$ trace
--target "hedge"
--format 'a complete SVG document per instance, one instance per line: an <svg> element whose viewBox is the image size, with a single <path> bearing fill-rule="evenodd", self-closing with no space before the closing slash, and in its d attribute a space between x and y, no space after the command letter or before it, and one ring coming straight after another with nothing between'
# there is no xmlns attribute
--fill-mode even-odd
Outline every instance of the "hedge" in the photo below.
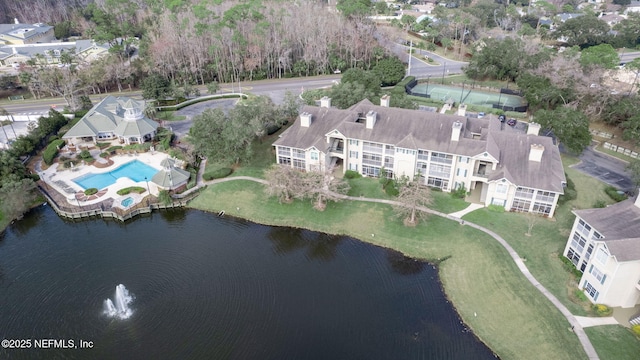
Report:
<svg viewBox="0 0 640 360"><path fill-rule="evenodd" d="M66 144L64 140L58 139L60 140L55 140L50 143L44 151L42 156L44 161L47 165L51 165L53 163L53 159L55 158L58 153L59 147L64 144Z"/></svg>
<svg viewBox="0 0 640 360"><path fill-rule="evenodd" d="M131 186L133 187L129 187L118 190L117 193L119 195L126 195L132 192L140 194L146 192L144 191L148 191L145 188L136 186Z"/></svg>
<svg viewBox="0 0 640 360"><path fill-rule="evenodd" d="M89 188L84 191L85 196L86 195L92 195L97 193L98 191L98 189L96 188Z"/></svg>
<svg viewBox="0 0 640 360"><path fill-rule="evenodd" d="M623 200L627 199L627 197L624 193L620 193L619 194L618 189L612 186L607 186L604 190L607 195L612 199L617 202L623 201Z"/></svg>
<svg viewBox="0 0 640 360"><path fill-rule="evenodd" d="M204 180L207 181L219 178L223 178L230 175L233 171L231 168L220 168L215 170L204 173L203 176Z"/></svg>

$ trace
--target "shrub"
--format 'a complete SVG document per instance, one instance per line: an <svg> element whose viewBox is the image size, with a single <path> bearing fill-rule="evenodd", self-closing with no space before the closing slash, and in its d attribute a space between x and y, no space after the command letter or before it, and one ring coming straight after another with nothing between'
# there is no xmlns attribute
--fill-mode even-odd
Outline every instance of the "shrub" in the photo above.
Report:
<svg viewBox="0 0 640 360"><path fill-rule="evenodd" d="M460 186L451 192L451 196L454 198L458 198L463 199L466 197L467 193L465 186L464 185Z"/></svg>
<svg viewBox="0 0 640 360"><path fill-rule="evenodd" d="M618 192L618 191L619 190L612 186L607 186L604 191L610 198L617 202L623 201L623 200L627 199L627 196L623 193Z"/></svg>
<svg viewBox="0 0 640 360"><path fill-rule="evenodd" d="M632 325L632 330L635 334L636 336L640 337L640 325L634 325L633 327Z"/></svg>
<svg viewBox="0 0 640 360"><path fill-rule="evenodd" d="M558 201L558 205L560 205L572 200L575 200L577 197L577 191L575 190L575 186L574 182L570 179L566 173L565 172L565 177L567 181L567 185L564 189L564 194L560 196L559 197Z"/></svg>
<svg viewBox="0 0 640 360"><path fill-rule="evenodd" d="M93 160L93 158L88 150L84 149L86 150L82 150L77 157L83 160L88 161Z"/></svg>
<svg viewBox="0 0 640 360"><path fill-rule="evenodd" d="M98 191L98 189L96 188L89 188L84 191L85 196L86 195L92 195L97 193Z"/></svg>
<svg viewBox="0 0 640 360"><path fill-rule="evenodd" d="M612 309L607 306L603 304L593 304L592 306L592 310L594 311L596 315L601 316L610 316L613 311Z"/></svg>
<svg viewBox="0 0 640 360"><path fill-rule="evenodd" d="M387 181L383 186L385 191L388 195L396 197L399 195L399 191L396 185L396 182L394 181Z"/></svg>
<svg viewBox="0 0 640 360"><path fill-rule="evenodd" d="M103 158L107 158L109 155L109 153L105 152L101 152L99 156Z"/></svg>
<svg viewBox="0 0 640 360"><path fill-rule="evenodd" d="M123 148L122 146L112 146L108 148L107 147L106 152L110 153L114 153L117 150L119 150Z"/></svg>
<svg viewBox="0 0 640 360"><path fill-rule="evenodd" d="M351 170L347 170L344 175L344 178L347 179L352 179L361 178L362 176L361 174L356 171Z"/></svg>
<svg viewBox="0 0 640 360"><path fill-rule="evenodd" d="M107 143L99 142L96 144L99 149L102 149L107 148L110 144L111 143Z"/></svg>
<svg viewBox="0 0 640 360"><path fill-rule="evenodd" d="M579 301L584 302L589 302L589 300L585 294L583 290L579 289L574 289L574 295Z"/></svg>
<svg viewBox="0 0 640 360"><path fill-rule="evenodd" d="M491 204L487 207L489 211L501 213L503 213L505 212L505 208L503 206Z"/></svg>
<svg viewBox="0 0 640 360"><path fill-rule="evenodd" d="M159 193L158 198L161 203L167 205L171 204L173 201L170 195L169 191L165 190L161 190Z"/></svg>
<svg viewBox="0 0 640 360"><path fill-rule="evenodd" d="M563 266L566 271L571 273L578 278L582 277L582 272L579 271L570 260L563 255L562 254L558 254L558 256L562 262Z"/></svg>
<svg viewBox="0 0 640 360"><path fill-rule="evenodd" d="M132 186L133 187L129 187L118 190L117 193L119 195L126 195L132 192L140 194L141 193L143 193L148 190L142 187Z"/></svg>
<svg viewBox="0 0 640 360"><path fill-rule="evenodd" d="M606 206L606 202L602 200L599 200L594 203L593 208L605 208Z"/></svg>
<svg viewBox="0 0 640 360"><path fill-rule="evenodd" d="M233 171L231 168L221 168L211 171L209 171L203 174L203 178L207 181L219 178L223 178L230 175Z"/></svg>
<svg viewBox="0 0 640 360"><path fill-rule="evenodd" d="M55 158L58 153L59 147L65 143L65 141L63 140L53 140L47 147L44 151L42 156L44 161L47 165L51 165L53 163L53 159Z"/></svg>

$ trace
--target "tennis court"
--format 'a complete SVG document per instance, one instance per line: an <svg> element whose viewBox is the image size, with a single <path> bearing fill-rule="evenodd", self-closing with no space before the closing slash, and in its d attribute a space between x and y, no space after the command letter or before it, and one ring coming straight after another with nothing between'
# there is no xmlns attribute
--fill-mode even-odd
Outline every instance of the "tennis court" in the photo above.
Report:
<svg viewBox="0 0 640 360"><path fill-rule="evenodd" d="M526 100L520 96L501 93L484 91L472 89L470 85L464 87L466 88L433 84L422 84L417 84L417 85L411 89L411 94L421 96L429 95L427 97L437 100L491 107L513 107L513 108L526 106Z"/></svg>

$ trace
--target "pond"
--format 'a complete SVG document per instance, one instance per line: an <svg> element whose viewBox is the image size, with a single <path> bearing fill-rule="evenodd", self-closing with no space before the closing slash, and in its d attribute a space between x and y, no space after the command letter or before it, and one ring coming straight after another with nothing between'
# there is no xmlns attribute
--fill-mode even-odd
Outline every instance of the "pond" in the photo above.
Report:
<svg viewBox="0 0 640 360"><path fill-rule="evenodd" d="M263 226L240 220L197 211L160 212L126 223L97 220L70 223L61 219L47 206L43 205L9 228L0 237L0 332L8 339L60 339L79 347L80 340L93 343L91 349L0 349L0 358L219 359L494 359L492 352L474 337L461 321L441 290L436 269L432 265L407 258L398 253L363 243L350 238L288 228ZM113 313L126 306L128 316L107 316L105 304Z"/></svg>

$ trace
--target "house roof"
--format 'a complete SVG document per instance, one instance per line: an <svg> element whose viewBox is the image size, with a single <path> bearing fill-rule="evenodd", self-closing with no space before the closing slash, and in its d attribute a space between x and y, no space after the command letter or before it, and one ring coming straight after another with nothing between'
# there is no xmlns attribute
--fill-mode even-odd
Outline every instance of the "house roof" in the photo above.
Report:
<svg viewBox="0 0 640 360"><path fill-rule="evenodd" d="M406 109L376 106L366 99L346 110L308 106L303 107L302 111L312 115L311 127L301 127L299 116L295 124L284 131L274 145L305 149L314 146L326 153L329 145L323 135L337 130L348 138L358 139L412 149L421 149L466 156L489 155L499 161L494 181L505 177L516 185L562 193L565 177L558 149L551 138L533 135L526 135L510 127L503 127L499 121L490 115L480 119ZM528 161L531 144L542 144L545 149L540 162ZM377 119L372 129L367 129L364 123L356 121L370 111L376 111ZM459 141L451 141L452 127L455 122L463 122Z"/></svg>
<svg viewBox="0 0 640 360"><path fill-rule="evenodd" d="M38 23L36 24L0 24L0 37L9 40L23 40L36 35L50 31L54 27L44 24Z"/></svg>
<svg viewBox="0 0 640 360"><path fill-rule="evenodd" d="M162 187L167 188L173 188L177 186L187 182L190 176L190 172L177 168L171 167L167 169L163 169L159 171L153 176L151 180L156 184Z"/></svg>
<svg viewBox="0 0 640 360"><path fill-rule="evenodd" d="M605 238L598 240L605 242L611 254L615 256L618 261L627 261L640 260L640 207L633 202L632 198L603 208L579 210L573 211L576 215L584 220Z"/></svg>
<svg viewBox="0 0 640 360"><path fill-rule="evenodd" d="M0 46L0 53L6 53L10 55L14 55L16 54L34 58L38 54L45 55L46 50L54 53L56 50L61 52L73 50L76 55L81 55L88 50L95 48L106 52L110 48L109 44L97 44L91 40L78 40L74 42L55 42L31 44L21 44Z"/></svg>
<svg viewBox="0 0 640 360"><path fill-rule="evenodd" d="M126 97L118 97L108 96L96 105L75 125L63 136L63 140L78 137L85 137L96 136L101 132L113 132L115 135L123 137L136 136L142 136L151 133L157 129L158 124L152 120L144 116L134 119L124 113L126 109L136 108L142 111L144 108L144 102L139 102Z"/></svg>

